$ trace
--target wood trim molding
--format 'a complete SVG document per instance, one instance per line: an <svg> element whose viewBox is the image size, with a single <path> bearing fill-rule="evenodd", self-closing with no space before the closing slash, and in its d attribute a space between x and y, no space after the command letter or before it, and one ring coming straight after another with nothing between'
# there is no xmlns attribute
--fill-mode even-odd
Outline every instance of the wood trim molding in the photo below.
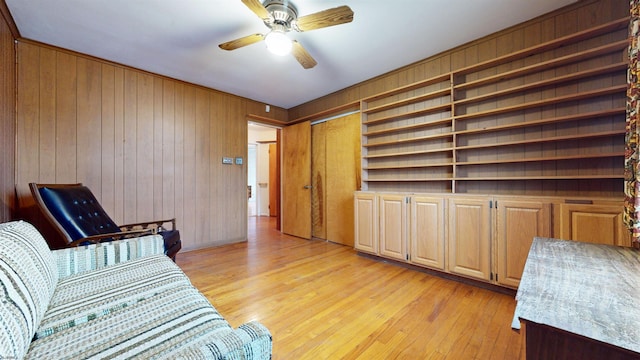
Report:
<svg viewBox="0 0 640 360"><path fill-rule="evenodd" d="M248 120L257 122L263 124L267 125L280 126L284 126L291 125L291 123L258 115L254 114L247 114L246 116Z"/></svg>
<svg viewBox="0 0 640 360"><path fill-rule="evenodd" d="M349 110L359 110L360 104L360 100L356 100L358 101L353 101L331 108L315 113L305 116L298 118L288 122L287 125L294 125L294 124L310 120L317 120L332 114L337 114L341 112L345 112Z"/></svg>
<svg viewBox="0 0 640 360"><path fill-rule="evenodd" d="M0 0L0 13L4 19L7 24L12 35L14 39L18 39L21 38L20 32L19 31L7 6L5 0Z"/></svg>

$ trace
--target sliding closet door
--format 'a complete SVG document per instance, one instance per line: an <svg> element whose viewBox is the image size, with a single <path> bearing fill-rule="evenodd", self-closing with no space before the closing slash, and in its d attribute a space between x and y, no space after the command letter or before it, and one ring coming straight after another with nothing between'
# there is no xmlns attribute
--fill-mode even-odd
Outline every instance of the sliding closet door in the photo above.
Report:
<svg viewBox="0 0 640 360"><path fill-rule="evenodd" d="M300 123L283 128L282 137L283 156L282 169L282 232L291 235L307 239L311 239L311 134L310 121Z"/></svg>
<svg viewBox="0 0 640 360"><path fill-rule="evenodd" d="M361 163L360 130L360 114L356 113L328 122L327 139L327 240L350 246L354 246L354 192L360 189Z"/></svg>
<svg viewBox="0 0 640 360"><path fill-rule="evenodd" d="M360 119L359 114L353 114L317 124L312 126L312 162L312 177L313 185L312 202L313 236L353 247L354 241L354 214L353 201L354 191L360 189L361 160L360 155Z"/></svg>

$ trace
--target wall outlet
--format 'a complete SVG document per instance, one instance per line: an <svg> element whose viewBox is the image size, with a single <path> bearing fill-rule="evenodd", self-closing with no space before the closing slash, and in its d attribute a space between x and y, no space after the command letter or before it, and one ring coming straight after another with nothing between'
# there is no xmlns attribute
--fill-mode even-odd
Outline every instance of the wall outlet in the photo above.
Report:
<svg viewBox="0 0 640 360"><path fill-rule="evenodd" d="M235 164L238 165L242 165L243 163L243 158L241 157L236 157L235 160Z"/></svg>

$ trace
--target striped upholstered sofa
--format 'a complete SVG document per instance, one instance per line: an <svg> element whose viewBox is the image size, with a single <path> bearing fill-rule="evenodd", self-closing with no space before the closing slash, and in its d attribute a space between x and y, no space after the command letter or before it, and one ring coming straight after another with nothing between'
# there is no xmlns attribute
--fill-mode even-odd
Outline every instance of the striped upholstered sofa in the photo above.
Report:
<svg viewBox="0 0 640 360"><path fill-rule="evenodd" d="M0 223L0 359L46 359L123 358L214 359L270 359L272 342L268 329L259 323L251 322L234 329L192 285L186 276L163 252L163 239L157 235L74 248L51 251L38 231L26 221Z"/></svg>

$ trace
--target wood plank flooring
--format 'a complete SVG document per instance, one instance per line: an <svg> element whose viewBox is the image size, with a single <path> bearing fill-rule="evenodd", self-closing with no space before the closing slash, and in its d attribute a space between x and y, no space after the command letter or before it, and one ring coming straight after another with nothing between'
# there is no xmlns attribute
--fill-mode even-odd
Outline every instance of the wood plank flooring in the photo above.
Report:
<svg viewBox="0 0 640 360"><path fill-rule="evenodd" d="M274 218L249 217L248 242L179 253L177 263L234 328L247 321L258 320L271 330L273 338L273 359L524 359L524 335L512 331L510 326L515 306L515 297L358 255L352 248L317 240L306 240L285 235L275 230Z"/></svg>

